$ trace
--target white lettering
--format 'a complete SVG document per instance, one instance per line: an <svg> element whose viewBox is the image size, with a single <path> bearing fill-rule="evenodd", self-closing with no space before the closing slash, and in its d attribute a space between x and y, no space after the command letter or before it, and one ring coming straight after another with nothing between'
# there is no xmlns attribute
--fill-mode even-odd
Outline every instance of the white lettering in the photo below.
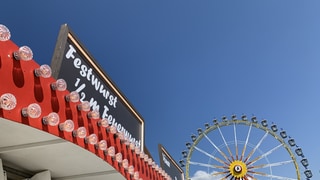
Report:
<svg viewBox="0 0 320 180"><path fill-rule="evenodd" d="M171 164L170 163L166 158L167 157L163 154L162 153L164 163L165 163L169 168Z"/></svg>

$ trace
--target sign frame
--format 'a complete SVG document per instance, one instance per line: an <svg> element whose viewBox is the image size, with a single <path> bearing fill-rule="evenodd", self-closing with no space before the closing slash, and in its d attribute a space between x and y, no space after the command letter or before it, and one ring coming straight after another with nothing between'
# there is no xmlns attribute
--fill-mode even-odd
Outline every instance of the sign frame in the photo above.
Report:
<svg viewBox="0 0 320 180"><path fill-rule="evenodd" d="M96 61L93 57L82 44L67 24L63 24L60 29L55 48L51 62L52 73L52 77L58 79L60 72L61 67L63 62L66 48L67 48L68 40L72 42L84 57L83 60L91 66L92 66L94 71L98 76L117 97L119 97L121 102L137 121L140 126L140 131L141 141L140 148L142 152L144 150L145 142L144 132L145 130L144 120L141 115L140 115L129 101L107 74L103 70L102 68Z"/></svg>
<svg viewBox="0 0 320 180"><path fill-rule="evenodd" d="M184 172L174 159L172 157L169 153L163 146L164 145L158 144L158 148L160 164L161 168L171 177L170 172L168 168L166 168L166 165L164 161L163 160L163 154L168 158L168 162L169 161L173 164L175 169L181 174L181 177L178 178L181 178L177 180L184 180ZM176 179L171 179L174 180Z"/></svg>

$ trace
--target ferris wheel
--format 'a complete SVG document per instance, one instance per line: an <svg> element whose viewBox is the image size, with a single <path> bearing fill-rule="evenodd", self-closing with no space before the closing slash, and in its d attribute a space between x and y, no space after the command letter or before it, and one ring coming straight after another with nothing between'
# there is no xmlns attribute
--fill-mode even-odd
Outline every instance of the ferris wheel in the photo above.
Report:
<svg viewBox="0 0 320 180"><path fill-rule="evenodd" d="M185 168L185 176L186 180L195 180L199 179L204 180L286 180L300 180L305 179L310 180L312 173L308 168L309 163L303 153L302 149L298 146L293 138L287 135L286 131L282 129L278 129L277 125L273 123L269 124L264 118L260 123L255 116L248 119L246 115L242 115L239 120L236 115L232 115L230 120L224 115L221 121L214 119L212 125L206 123L204 129L197 129L197 133L191 135L191 142L186 143L187 150L182 151L183 159L179 161L181 166Z"/></svg>

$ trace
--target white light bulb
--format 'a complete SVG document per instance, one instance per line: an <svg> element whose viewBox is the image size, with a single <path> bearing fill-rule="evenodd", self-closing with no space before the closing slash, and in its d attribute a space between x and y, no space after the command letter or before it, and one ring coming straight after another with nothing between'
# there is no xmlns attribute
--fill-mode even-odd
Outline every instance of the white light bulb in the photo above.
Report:
<svg viewBox="0 0 320 180"><path fill-rule="evenodd" d="M92 134L90 135L85 138L85 142L89 144L92 144L93 145L97 143L98 139L97 135L96 134Z"/></svg>
<svg viewBox="0 0 320 180"><path fill-rule="evenodd" d="M116 156L115 155L115 147L114 146L110 146L107 151L107 154L112 157Z"/></svg>
<svg viewBox="0 0 320 180"><path fill-rule="evenodd" d="M95 110L88 112L88 118L93 119L99 119L100 118L100 114L99 111Z"/></svg>
<svg viewBox="0 0 320 180"><path fill-rule="evenodd" d="M99 140L98 147L99 149L103 151L107 149L107 141L105 140L101 140L100 142Z"/></svg>
<svg viewBox="0 0 320 180"><path fill-rule="evenodd" d="M66 81L63 79L59 79L55 82L51 83L51 86L52 90L65 91L67 87Z"/></svg>
<svg viewBox="0 0 320 180"><path fill-rule="evenodd" d="M70 120L66 120L65 122L59 124L59 129L62 131L68 132L72 132L74 129L74 125L73 121L69 119Z"/></svg>
<svg viewBox="0 0 320 180"><path fill-rule="evenodd" d="M79 95L79 93L75 91L71 91L73 92L69 92L71 93L67 95L66 96L65 98L67 102L78 102L80 98Z"/></svg>
<svg viewBox="0 0 320 180"><path fill-rule="evenodd" d="M82 103L77 105L78 110L87 112L88 111L90 110L90 103L87 101L82 101L84 102L80 102Z"/></svg>
<svg viewBox="0 0 320 180"><path fill-rule="evenodd" d="M133 165L130 165L128 168L128 173L131 175L135 174L134 173L134 169Z"/></svg>
<svg viewBox="0 0 320 180"><path fill-rule="evenodd" d="M8 41L10 39L11 35L11 34L8 28L4 25L0 24L0 41Z"/></svg>
<svg viewBox="0 0 320 180"><path fill-rule="evenodd" d="M107 119L105 118L101 119L98 121L98 126L100 126L105 127L105 128L109 126L109 123Z"/></svg>
<svg viewBox="0 0 320 180"><path fill-rule="evenodd" d="M120 152L116 154L115 157L116 161L119 163L123 162L122 161L122 154Z"/></svg>
<svg viewBox="0 0 320 180"><path fill-rule="evenodd" d="M54 112L52 112L47 116L43 117L43 124L47 125L47 124L51 126L55 126L59 124L60 119L58 114Z"/></svg>
<svg viewBox="0 0 320 180"><path fill-rule="evenodd" d="M37 77L40 77L47 78L51 77L52 72L50 66L45 64L43 66L42 64L39 68L35 69L35 70L34 72Z"/></svg>
<svg viewBox="0 0 320 180"><path fill-rule="evenodd" d="M109 133L116 134L117 132L117 130L115 126L114 125L110 126L109 130L111 132Z"/></svg>
<svg viewBox="0 0 320 180"><path fill-rule="evenodd" d="M41 108L37 103L33 103L29 105L29 106L22 109L22 115L25 117L36 118L40 117L41 113Z"/></svg>
<svg viewBox="0 0 320 180"><path fill-rule="evenodd" d="M86 128L84 127L79 127L78 129L73 131L73 135L74 137L85 138L87 134Z"/></svg>
<svg viewBox="0 0 320 180"><path fill-rule="evenodd" d="M135 180L139 180L139 172L137 170L135 173L134 171L133 179Z"/></svg>
<svg viewBox="0 0 320 180"><path fill-rule="evenodd" d="M128 169L129 165L129 163L127 159L123 159L122 162L122 166L126 171Z"/></svg>
<svg viewBox="0 0 320 180"><path fill-rule="evenodd" d="M12 54L14 54L14 58L17 60L22 60L27 61L32 60L33 56L33 53L31 49L27 46L23 46L21 47L16 51Z"/></svg>
<svg viewBox="0 0 320 180"><path fill-rule="evenodd" d="M1 94L0 101L0 108L7 110L11 110L15 108L17 103L16 99L14 95L10 93L6 93L2 95Z"/></svg>

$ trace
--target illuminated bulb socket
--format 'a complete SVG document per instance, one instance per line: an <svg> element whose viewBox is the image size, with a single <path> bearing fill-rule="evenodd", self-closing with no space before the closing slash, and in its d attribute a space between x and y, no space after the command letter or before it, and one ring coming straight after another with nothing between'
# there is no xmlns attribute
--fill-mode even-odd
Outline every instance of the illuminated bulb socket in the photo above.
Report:
<svg viewBox="0 0 320 180"><path fill-rule="evenodd" d="M51 89L54 90L61 91L65 91L67 89L67 85L65 80L63 79L60 79L56 80L56 82L51 83Z"/></svg>
<svg viewBox="0 0 320 180"><path fill-rule="evenodd" d="M156 165L157 164L153 161L151 165L153 169L154 168L155 170Z"/></svg>
<svg viewBox="0 0 320 180"><path fill-rule="evenodd" d="M88 136L85 138L85 143L93 145L97 144L98 140L98 138L96 134L92 134Z"/></svg>
<svg viewBox="0 0 320 180"><path fill-rule="evenodd" d="M10 93L6 93L2 95L1 94L0 101L0 108L4 109L5 110L11 110L15 108L17 103L16 99L14 95Z"/></svg>
<svg viewBox="0 0 320 180"><path fill-rule="evenodd" d="M98 142L99 143L95 145L97 149L99 149L103 151L107 150L107 141L106 140L102 140Z"/></svg>
<svg viewBox="0 0 320 180"><path fill-rule="evenodd" d="M140 158L143 159L144 159L145 154L143 153L145 152L140 152Z"/></svg>
<svg viewBox="0 0 320 180"><path fill-rule="evenodd" d="M131 142L130 141L129 147L131 150L135 150L135 144Z"/></svg>
<svg viewBox="0 0 320 180"><path fill-rule="evenodd" d="M59 124L60 119L58 114L54 112L53 112L48 115L44 117L43 117L42 121L44 125L46 125L55 126Z"/></svg>
<svg viewBox="0 0 320 180"><path fill-rule="evenodd" d="M77 107L79 111L83 111L87 112L90 111L90 103L88 101L84 101L82 102L80 103L82 104L78 104Z"/></svg>
<svg viewBox="0 0 320 180"><path fill-rule="evenodd" d="M151 158L149 158L148 161L148 165L152 166L152 162L153 162Z"/></svg>
<svg viewBox="0 0 320 180"><path fill-rule="evenodd" d="M147 154L144 154L144 158L143 156L145 162L149 162L148 161L149 158Z"/></svg>
<svg viewBox="0 0 320 180"><path fill-rule="evenodd" d="M109 126L109 123L107 119L106 118L102 118L104 119L101 119L97 122L98 126L106 128Z"/></svg>
<svg viewBox="0 0 320 180"><path fill-rule="evenodd" d="M128 170L129 164L128 160L127 159L123 159L122 162L122 167L126 170Z"/></svg>
<svg viewBox="0 0 320 180"><path fill-rule="evenodd" d="M123 132L119 132L118 131L117 136L120 140L121 143L125 143L126 141L125 136Z"/></svg>
<svg viewBox="0 0 320 180"><path fill-rule="evenodd" d="M109 127L109 132L113 134L116 134L117 132L117 131L116 127L112 125L112 126Z"/></svg>
<svg viewBox="0 0 320 180"><path fill-rule="evenodd" d="M87 113L88 118L97 120L98 119L100 118L100 114L99 111L95 110L88 112L88 115Z"/></svg>
<svg viewBox="0 0 320 180"><path fill-rule="evenodd" d="M114 146L110 146L107 150L107 155L113 158L115 157L115 147Z"/></svg>
<svg viewBox="0 0 320 180"><path fill-rule="evenodd" d="M136 146L134 150L135 152L135 154L139 155L141 151L140 149L141 148Z"/></svg>
<svg viewBox="0 0 320 180"><path fill-rule="evenodd" d="M134 173L134 169L133 165L130 165L128 168L128 173L131 175L135 174Z"/></svg>
<svg viewBox="0 0 320 180"><path fill-rule="evenodd" d="M7 41L11 38L11 34L8 28L4 25L0 24L0 41Z"/></svg>
<svg viewBox="0 0 320 180"><path fill-rule="evenodd" d="M115 155L115 160L119 163L123 162L122 161L122 154L120 152Z"/></svg>
<svg viewBox="0 0 320 180"><path fill-rule="evenodd" d="M25 117L36 118L40 117L41 113L41 108L37 103L33 103L31 104L27 107L23 108L22 111L21 110L23 116Z"/></svg>
<svg viewBox="0 0 320 180"><path fill-rule="evenodd" d="M139 172L137 170L135 173L134 171L133 178L135 180L139 180Z"/></svg>
<svg viewBox="0 0 320 180"><path fill-rule="evenodd" d="M83 138L85 138L87 134L86 128L84 127L80 127L76 130L73 130L73 133L72 133L74 137Z"/></svg>
<svg viewBox="0 0 320 180"><path fill-rule="evenodd" d="M74 124L72 120L67 120L64 122L59 124L59 127L60 131L71 132L74 130Z"/></svg>
<svg viewBox="0 0 320 180"><path fill-rule="evenodd" d="M27 46L23 46L18 49L20 50L15 51L13 54L14 58L17 60L29 61L32 60L33 56L33 53L31 49Z"/></svg>
<svg viewBox="0 0 320 180"><path fill-rule="evenodd" d="M52 73L51 69L49 65L43 64L45 65L42 65L38 68L34 70L34 72L35 76L40 77L47 78L51 77Z"/></svg>
<svg viewBox="0 0 320 180"><path fill-rule="evenodd" d="M75 91L71 91L73 92L70 92L70 94L66 95L65 98L67 102L74 102L74 103L79 101L80 97L79 98L79 93Z"/></svg>
<svg viewBox="0 0 320 180"><path fill-rule="evenodd" d="M156 171L159 171L159 165L156 165L155 168Z"/></svg>

